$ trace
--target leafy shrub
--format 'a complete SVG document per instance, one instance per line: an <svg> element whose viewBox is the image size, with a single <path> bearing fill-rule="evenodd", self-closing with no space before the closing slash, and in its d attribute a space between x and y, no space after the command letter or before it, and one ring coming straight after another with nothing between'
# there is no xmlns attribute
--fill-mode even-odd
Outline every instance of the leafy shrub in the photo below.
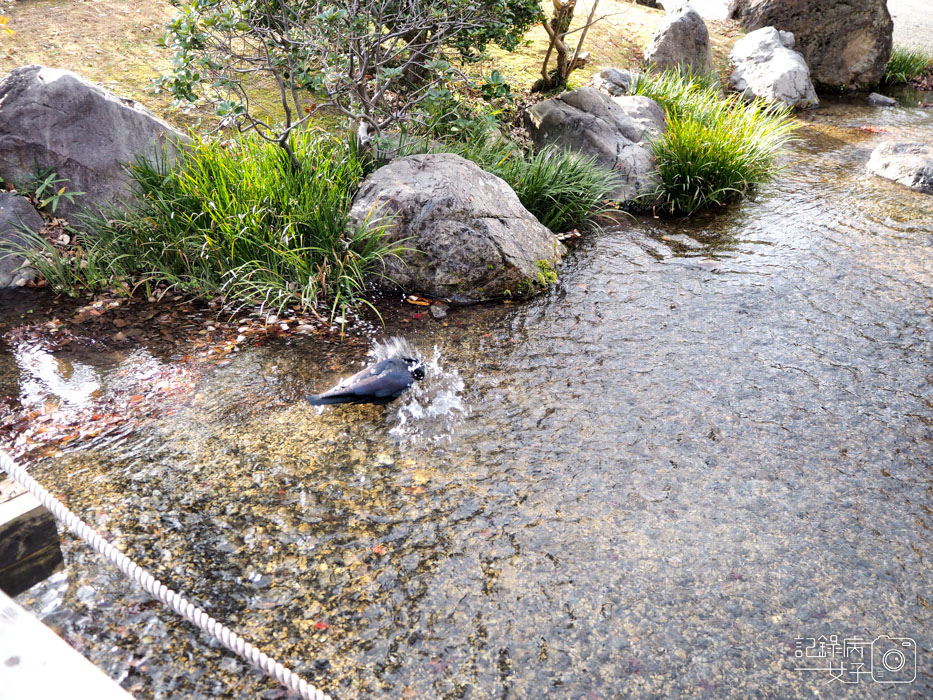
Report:
<svg viewBox="0 0 933 700"><path fill-rule="evenodd" d="M68 179L58 177L57 173L51 168L42 169L37 165L32 182L25 187L25 193L33 195L38 209L45 209L48 205L52 213L56 213L58 205L63 198L70 202L74 204L75 198L85 194L84 192L70 191L67 188Z"/></svg>
<svg viewBox="0 0 933 700"><path fill-rule="evenodd" d="M272 133L279 146L287 147L287 134L325 105L353 121L362 143L411 121L421 120L422 103L447 90L462 74L453 66L483 59L486 47L493 43L511 51L520 44L526 31L543 17L538 0L420 0L413 2L358 0L352 3L318 0L186 0L169 25L165 42L175 50L172 73L163 77L160 84L182 102L209 100L226 124ZM276 85L284 122L273 127L255 98L261 86Z"/></svg>
<svg viewBox="0 0 933 700"><path fill-rule="evenodd" d="M723 97L715 79L709 76L699 76L683 71L667 71L659 76L639 76L629 93L649 96L664 107L668 117L667 132L651 146L657 159L660 184L646 204L669 214L689 214L708 206L721 205L745 195L772 176L775 170L774 157L790 139L797 126L791 119L791 110L783 105L768 104L758 100L747 102L737 95Z"/></svg>

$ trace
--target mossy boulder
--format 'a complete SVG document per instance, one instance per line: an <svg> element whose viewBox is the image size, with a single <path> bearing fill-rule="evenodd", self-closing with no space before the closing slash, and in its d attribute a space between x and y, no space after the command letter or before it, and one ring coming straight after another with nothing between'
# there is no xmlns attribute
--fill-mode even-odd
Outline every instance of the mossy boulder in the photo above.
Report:
<svg viewBox="0 0 933 700"><path fill-rule="evenodd" d="M541 274L543 260L552 269L564 254L564 246L522 204L507 183L460 156L441 153L398 158L373 173L365 180L355 198L350 214L351 226L387 225L388 240L402 243L405 249L399 257L385 260L384 279L407 291L469 304L493 298L531 295L552 279Z"/></svg>

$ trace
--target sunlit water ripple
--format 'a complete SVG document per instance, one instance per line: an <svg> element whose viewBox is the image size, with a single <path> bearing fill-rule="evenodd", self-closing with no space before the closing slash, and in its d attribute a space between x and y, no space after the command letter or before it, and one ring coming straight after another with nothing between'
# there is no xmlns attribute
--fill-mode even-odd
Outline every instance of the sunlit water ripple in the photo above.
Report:
<svg viewBox="0 0 933 700"><path fill-rule="evenodd" d="M32 466L33 473L121 547L264 649L337 697L472 698L850 697L852 690L819 672L796 671L795 639L825 635L910 638L916 642L918 675L911 684L859 682L859 698L933 696L933 536L933 393L931 389L933 198L868 175L863 166L875 144L887 137L931 139L933 112L915 107L881 110L841 100L812 114L781 175L752 201L686 221L642 220L586 240L570 258L554 291L527 304L452 311L444 325L427 317L404 332L429 357L426 381L389 407L336 407L317 411L302 398L359 369L362 351L298 338L244 350L231 364L202 374L192 395L116 440L86 443ZM66 539L67 573L20 596L20 600L138 697L280 697L283 692L158 607L82 546ZM106 392L158 360L140 351L103 366L50 371L14 349L15 363L4 379L39 401L68 373L71 390Z"/></svg>

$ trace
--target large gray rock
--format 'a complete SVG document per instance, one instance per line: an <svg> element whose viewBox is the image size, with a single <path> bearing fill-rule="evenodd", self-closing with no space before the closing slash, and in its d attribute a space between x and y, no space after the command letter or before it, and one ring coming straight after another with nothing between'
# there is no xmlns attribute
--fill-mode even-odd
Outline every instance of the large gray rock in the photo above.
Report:
<svg viewBox="0 0 933 700"><path fill-rule="evenodd" d="M933 194L933 145L926 143L910 143L886 141L878 145L872 153L867 165L869 172L896 182L923 193Z"/></svg>
<svg viewBox="0 0 933 700"><path fill-rule="evenodd" d="M688 3L682 3L675 6L664 19L652 39L644 54L646 63L659 70L671 69L681 66L689 68L695 73L706 73L711 70L712 58L708 29L699 13Z"/></svg>
<svg viewBox="0 0 933 700"><path fill-rule="evenodd" d="M741 0L737 13L748 32L768 26L793 33L800 51L809 67L812 80L817 87L836 88L861 86L878 83L881 79L891 51L893 23L884 0L745 0Z"/></svg>
<svg viewBox="0 0 933 700"><path fill-rule="evenodd" d="M516 194L504 181L457 155L441 153L410 156L394 160L367 177L354 199L350 214L351 226L371 225L390 220L387 235L390 241L401 241L408 250L398 259L386 259L385 276L404 290L449 299L458 303L470 303L503 296L526 296L542 288L565 250L557 238L523 207Z"/></svg>
<svg viewBox="0 0 933 700"><path fill-rule="evenodd" d="M594 156L599 163L619 173L619 184L612 196L619 201L631 201L653 192L657 186L656 163L649 144L666 131L666 117L659 105L649 98L641 96L610 97L591 87L583 87L534 105L526 112L526 125L537 148L554 145L589 156Z"/></svg>
<svg viewBox="0 0 933 700"><path fill-rule="evenodd" d="M801 54L793 50L794 38L790 32L780 32L772 27L766 27L750 33L738 40L730 54L730 62L733 68L730 78L730 87L750 97L758 97L771 102L779 101L791 107L804 108L818 104L818 99L809 75L808 67Z"/></svg>
<svg viewBox="0 0 933 700"><path fill-rule="evenodd" d="M129 177L123 164L131 163L139 156L153 156L167 148L171 157L175 142L188 139L132 100L120 98L90 83L71 71L35 66L25 66L12 71L0 83L0 179L23 186L33 178L36 166L53 169L60 178L66 178L68 191L86 193L76 198L73 204L63 197L55 213L67 217L83 209L94 211L131 196Z"/></svg>
<svg viewBox="0 0 933 700"><path fill-rule="evenodd" d="M24 257L6 252L4 243L22 243L19 231L24 227L36 232L43 226L43 219L27 199L15 193L0 190L0 288L18 286L35 276L35 271L30 268L23 268Z"/></svg>

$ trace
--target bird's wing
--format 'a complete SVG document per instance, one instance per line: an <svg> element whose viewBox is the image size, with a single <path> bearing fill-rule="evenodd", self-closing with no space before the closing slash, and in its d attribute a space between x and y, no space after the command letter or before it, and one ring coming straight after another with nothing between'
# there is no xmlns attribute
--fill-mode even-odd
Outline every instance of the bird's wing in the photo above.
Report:
<svg viewBox="0 0 933 700"><path fill-rule="evenodd" d="M354 394L358 396L374 396L380 398L387 396L393 396L403 391L410 386L413 380L411 375L408 371L408 367L400 367L390 366L377 373L367 377L363 377L344 388L343 391L349 394Z"/></svg>
<svg viewBox="0 0 933 700"><path fill-rule="evenodd" d="M382 361L367 367L351 376L341 380L332 388L322 395L326 395L332 392L338 392L343 391L348 387L377 375L381 372L386 361Z"/></svg>
<svg viewBox="0 0 933 700"><path fill-rule="evenodd" d="M370 396L381 398L398 394L410 385L414 381L405 362L397 359L383 360L343 381L331 389L319 396L319 398L331 398L339 396Z"/></svg>

